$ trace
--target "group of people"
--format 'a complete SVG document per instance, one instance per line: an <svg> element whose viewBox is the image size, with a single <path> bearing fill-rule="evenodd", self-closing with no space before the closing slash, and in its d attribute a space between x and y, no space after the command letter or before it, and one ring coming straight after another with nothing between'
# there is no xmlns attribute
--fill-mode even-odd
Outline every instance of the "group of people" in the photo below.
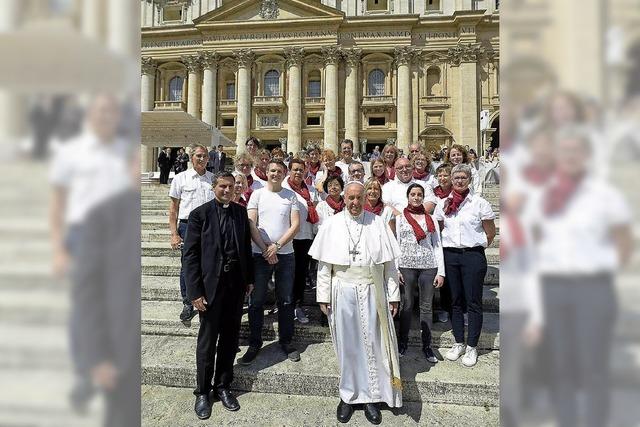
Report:
<svg viewBox="0 0 640 427"><path fill-rule="evenodd" d="M451 320L455 343L443 357L470 367L477 363L477 346L482 326L482 291L487 264L484 252L495 236L494 213L489 203L480 196L479 186L465 146L452 145L443 163L433 169L430 156L417 144L411 144L409 157L403 157L394 145L385 146L379 159L371 163L370 177L362 163L353 158L353 141L343 140L338 154L312 147L291 157L286 165L284 154L261 149L258 139L250 137L243 152L236 156L234 172L221 171L214 174L207 170L209 155L205 146L194 145L191 151L193 168L176 175L169 189L171 244L174 249L182 248L181 291L184 305L180 318L185 322L200 314L200 328L197 347L197 378L195 413L203 420L211 415L209 393L213 390L226 409L239 410L238 400L229 392L238 342L243 303L248 297L249 347L237 363L248 366L256 360L263 344L262 333L269 281L274 280L280 348L290 361L299 361L301 356L293 344L295 322L310 322L303 305L307 279L316 285L316 299L330 329L340 368L340 402L337 409L337 421L348 422L355 404L364 404L366 418L375 425L381 421L380 401L394 408L402 405L399 361L407 352L415 294L419 294L420 323L422 351L428 363L438 363L438 356L432 347L433 301L435 289L440 289L444 321ZM393 318L399 319L397 334Z"/></svg>

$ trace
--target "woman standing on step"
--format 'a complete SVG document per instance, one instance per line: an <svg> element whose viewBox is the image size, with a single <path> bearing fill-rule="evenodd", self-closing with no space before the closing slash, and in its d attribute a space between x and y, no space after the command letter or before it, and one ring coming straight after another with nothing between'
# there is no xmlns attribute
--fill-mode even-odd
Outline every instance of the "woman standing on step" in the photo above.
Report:
<svg viewBox="0 0 640 427"><path fill-rule="evenodd" d="M423 203L425 190L422 185L415 183L407 188L408 205L401 214L397 215L394 221L395 232L402 255L398 259L402 296L402 303L400 311L400 325L398 337L398 349L400 356L404 355L407 349L412 314L415 289L419 291L420 322L422 345L422 350L427 360L432 363L438 363L431 347L432 333L432 304L435 289L443 286L445 273L444 261L439 229L437 228L433 217L426 212Z"/></svg>
<svg viewBox="0 0 640 427"><path fill-rule="evenodd" d="M487 269L487 261L484 249L490 245L496 234L495 215L489 202L476 194L472 194L469 187L472 183L472 171L469 165L462 163L452 168L451 174L453 185L451 193L447 198L439 200L434 216L438 219L441 231L446 277L451 290L452 302L452 327L455 343L445 356L449 360L454 361L463 356L462 363L469 368L477 363L477 347L483 322L482 295L484 279ZM463 303L466 299L468 314L468 336L466 350L464 336Z"/></svg>

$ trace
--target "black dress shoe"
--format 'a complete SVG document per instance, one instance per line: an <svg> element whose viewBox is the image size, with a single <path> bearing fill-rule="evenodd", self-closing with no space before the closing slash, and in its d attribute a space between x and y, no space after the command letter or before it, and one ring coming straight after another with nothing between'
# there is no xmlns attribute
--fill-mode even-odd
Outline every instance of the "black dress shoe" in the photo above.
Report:
<svg viewBox="0 0 640 427"><path fill-rule="evenodd" d="M261 348L257 347L250 346L246 352L239 360L239 364L242 365L249 365L254 361L258 354Z"/></svg>
<svg viewBox="0 0 640 427"><path fill-rule="evenodd" d="M403 343L399 343L398 346L398 351L400 356L404 356L407 350L408 346L407 344Z"/></svg>
<svg viewBox="0 0 640 427"><path fill-rule="evenodd" d="M207 419L211 416L211 407L208 395L197 395L194 408L196 414L198 418L202 420Z"/></svg>
<svg viewBox="0 0 640 427"><path fill-rule="evenodd" d="M382 419L381 413L379 409L377 404L373 403L365 403L364 408L365 416L369 422L375 425L380 424Z"/></svg>
<svg viewBox="0 0 640 427"><path fill-rule="evenodd" d="M290 361L296 362L300 361L300 354L299 352L293 345L289 344L281 344L281 347L283 351L287 356Z"/></svg>
<svg viewBox="0 0 640 427"><path fill-rule="evenodd" d="M239 403L237 399L229 390L225 389L221 389L217 391L216 395L226 410L232 411L236 411L240 409Z"/></svg>
<svg viewBox="0 0 640 427"><path fill-rule="evenodd" d="M353 406L344 402L344 401L340 400L340 402L337 408L337 420L341 423L347 423L350 419L354 411Z"/></svg>

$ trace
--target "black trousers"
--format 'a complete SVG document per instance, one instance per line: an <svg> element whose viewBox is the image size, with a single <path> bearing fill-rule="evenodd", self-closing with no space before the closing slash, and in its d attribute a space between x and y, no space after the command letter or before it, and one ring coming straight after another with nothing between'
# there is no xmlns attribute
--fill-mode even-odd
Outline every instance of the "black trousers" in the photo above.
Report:
<svg viewBox="0 0 640 427"><path fill-rule="evenodd" d="M212 387L212 378L214 389L228 388L233 380L233 366L238 346L243 304L245 293L245 286L237 280L241 275L237 269L232 269L227 273L222 273L216 292L215 301L208 301L206 312L199 312L200 326L197 342L196 358L197 370L197 383L194 395L208 394Z"/></svg>
<svg viewBox="0 0 640 427"><path fill-rule="evenodd" d="M464 322L463 313L465 299L467 304L468 318L468 337L467 344L473 347L477 346L481 332L483 320L482 303L483 284L487 269L487 261L483 247L468 248L462 250L445 247L443 251L445 265L446 277L450 287L452 300L452 312L451 319L453 334L457 343L464 343Z"/></svg>
<svg viewBox="0 0 640 427"><path fill-rule="evenodd" d="M294 303L297 305L302 305L304 297L304 292L306 285L306 278L308 273L309 265L311 258L308 253L313 241L312 239L302 239L298 240L294 239L293 241L295 264L294 282L293 291Z"/></svg>
<svg viewBox="0 0 640 427"><path fill-rule="evenodd" d="M168 182L170 172L171 168L170 167L168 168L160 168L160 176L159 180L160 184L167 184Z"/></svg>

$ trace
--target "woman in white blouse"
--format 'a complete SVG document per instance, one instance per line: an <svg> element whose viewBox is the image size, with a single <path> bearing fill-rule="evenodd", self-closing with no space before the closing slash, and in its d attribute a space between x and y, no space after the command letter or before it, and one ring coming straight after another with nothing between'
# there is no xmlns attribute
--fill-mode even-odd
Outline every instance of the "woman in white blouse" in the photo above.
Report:
<svg viewBox="0 0 640 427"><path fill-rule="evenodd" d="M461 356L463 365L470 367L477 363L477 347L483 322L482 301L483 282L487 269L487 262L484 249L490 245L496 234L494 219L495 215L488 201L469 191L472 184L472 170L469 165L462 163L453 167L451 172L453 188L448 198L439 200L435 215L440 225L447 281L450 288L452 300L452 327L455 343L445 356L448 360L455 361ZM467 345L465 350L463 310L463 304L466 299L468 314L468 332Z"/></svg>
<svg viewBox="0 0 640 427"><path fill-rule="evenodd" d="M343 210L345 205L342 195L344 188L344 182L340 176L330 176L328 179L324 180L322 186L324 193L328 195L325 200L321 201L317 206L317 210L319 217L319 221L316 225L316 234L317 232L317 228L321 226L323 222L329 217Z"/></svg>
<svg viewBox="0 0 640 427"><path fill-rule="evenodd" d="M436 364L438 360L431 347L432 311L432 303L435 289L443 285L445 273L444 262L439 230L433 217L426 212L423 203L425 190L422 185L415 183L407 188L408 205L401 214L397 215L394 221L395 232L401 251L401 255L398 259L398 263L402 288L402 306L399 314L400 319L398 339L398 349L400 355L404 355L408 346L408 339L411 323L414 297L416 286L419 292L420 308L420 321L422 345L422 351L428 361Z"/></svg>

